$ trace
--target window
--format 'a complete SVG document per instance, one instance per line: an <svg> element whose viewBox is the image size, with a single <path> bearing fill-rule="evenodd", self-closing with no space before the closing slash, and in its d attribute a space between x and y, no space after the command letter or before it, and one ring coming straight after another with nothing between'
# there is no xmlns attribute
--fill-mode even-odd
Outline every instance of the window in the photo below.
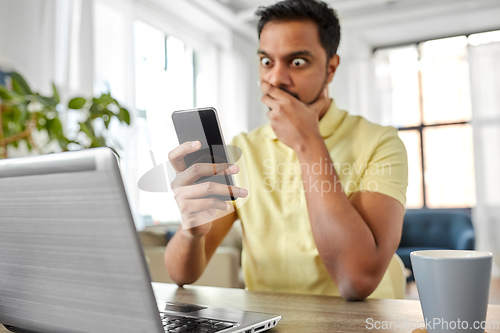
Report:
<svg viewBox="0 0 500 333"><path fill-rule="evenodd" d="M174 36L169 36L157 29L138 20L134 25L135 71L136 107L140 116L136 119L137 132L132 141L134 152L136 156L136 177L139 178L157 165L168 162L168 152L179 144L170 118L173 111L192 108L196 106L196 53L193 48ZM137 213L146 217L144 223L149 224L151 215L153 221L157 222L180 221L180 215L172 192L146 192L141 190L137 192Z"/></svg>
<svg viewBox="0 0 500 333"><path fill-rule="evenodd" d="M399 129L399 135L407 148L409 167L409 184L407 194L407 208L470 208L476 205L476 190L474 169L474 160L471 93L468 56L469 46L500 40L500 31L433 40L398 47L378 49L374 51L374 56L379 102L382 118L382 123L394 126Z"/></svg>

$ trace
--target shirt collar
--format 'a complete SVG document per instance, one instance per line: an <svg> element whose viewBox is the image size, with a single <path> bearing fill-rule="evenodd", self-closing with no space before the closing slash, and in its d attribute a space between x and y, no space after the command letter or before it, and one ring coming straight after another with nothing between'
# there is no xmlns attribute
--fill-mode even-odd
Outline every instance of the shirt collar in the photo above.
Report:
<svg viewBox="0 0 500 333"><path fill-rule="evenodd" d="M343 119L346 112L338 109L333 98L329 108L323 117L319 120L319 128L321 136L325 138L332 136L337 128L339 127ZM277 137L269 122L263 126L264 127L263 131L266 136L272 140L277 140Z"/></svg>

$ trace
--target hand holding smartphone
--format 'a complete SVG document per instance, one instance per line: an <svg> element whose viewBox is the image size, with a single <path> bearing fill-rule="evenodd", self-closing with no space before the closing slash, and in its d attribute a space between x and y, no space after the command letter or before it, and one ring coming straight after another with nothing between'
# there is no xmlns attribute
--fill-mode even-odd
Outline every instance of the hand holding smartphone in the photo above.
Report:
<svg viewBox="0 0 500 333"><path fill-rule="evenodd" d="M190 110L176 111L172 114L172 119L180 145L181 143L198 141L201 145L200 149L185 156L184 159L186 169L198 164L208 169L208 174L200 177L193 183L198 184L206 182L211 182L227 186L227 195L215 194L209 196L225 201L236 200L237 196L233 195L231 189L235 185L231 173L226 171L229 167L229 161L227 152L219 122L216 110L213 108L203 108ZM212 173L207 166L209 163L212 168Z"/></svg>

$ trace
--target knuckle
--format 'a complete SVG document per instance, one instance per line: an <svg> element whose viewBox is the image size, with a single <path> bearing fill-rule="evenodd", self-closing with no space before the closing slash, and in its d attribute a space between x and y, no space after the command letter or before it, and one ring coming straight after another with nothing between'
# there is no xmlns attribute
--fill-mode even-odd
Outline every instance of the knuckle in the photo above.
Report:
<svg viewBox="0 0 500 333"><path fill-rule="evenodd" d="M180 202L182 197L181 193L180 188L173 188L174 199L179 203Z"/></svg>
<svg viewBox="0 0 500 333"><path fill-rule="evenodd" d="M178 151L177 153L178 148L176 148L168 153L168 158L170 162L177 161L183 160L182 159L183 157L179 155Z"/></svg>
<svg viewBox="0 0 500 333"><path fill-rule="evenodd" d="M214 169L216 169L216 173L218 173L222 172L223 168L224 170L224 165L222 164L216 164L216 168Z"/></svg>
<svg viewBox="0 0 500 333"><path fill-rule="evenodd" d="M181 201L180 198L179 193L175 193L174 191L174 200L177 202L178 206Z"/></svg>
<svg viewBox="0 0 500 333"><path fill-rule="evenodd" d="M200 171L200 166L199 164L195 164L191 166L191 172L195 175L197 175Z"/></svg>
<svg viewBox="0 0 500 333"><path fill-rule="evenodd" d="M214 185L213 182L207 182L205 186L205 191L208 193L212 193L214 189Z"/></svg>
<svg viewBox="0 0 500 333"><path fill-rule="evenodd" d="M169 152L168 154L168 158L171 162L174 158L174 153L173 153L174 151L173 150Z"/></svg>
<svg viewBox="0 0 500 333"><path fill-rule="evenodd" d="M194 225L196 221L195 217L193 216L189 216L184 218L183 219L184 223L188 225L190 227Z"/></svg>
<svg viewBox="0 0 500 333"><path fill-rule="evenodd" d="M188 209L188 205L185 205L187 204L183 201L181 201L177 203L179 204L178 205L180 213L184 215L189 213Z"/></svg>
<svg viewBox="0 0 500 333"><path fill-rule="evenodd" d="M178 186L178 179L177 177L173 179L171 183L171 187L174 192L174 197L175 195L175 193Z"/></svg>

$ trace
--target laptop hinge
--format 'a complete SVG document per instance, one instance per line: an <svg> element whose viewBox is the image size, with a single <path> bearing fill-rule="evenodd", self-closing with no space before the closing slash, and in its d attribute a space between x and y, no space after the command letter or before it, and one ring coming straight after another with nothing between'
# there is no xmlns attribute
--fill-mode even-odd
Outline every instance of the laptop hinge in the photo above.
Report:
<svg viewBox="0 0 500 333"><path fill-rule="evenodd" d="M19 333L40 333L38 332L26 330L21 329L13 326L3 324L4 327L8 330L12 332Z"/></svg>

